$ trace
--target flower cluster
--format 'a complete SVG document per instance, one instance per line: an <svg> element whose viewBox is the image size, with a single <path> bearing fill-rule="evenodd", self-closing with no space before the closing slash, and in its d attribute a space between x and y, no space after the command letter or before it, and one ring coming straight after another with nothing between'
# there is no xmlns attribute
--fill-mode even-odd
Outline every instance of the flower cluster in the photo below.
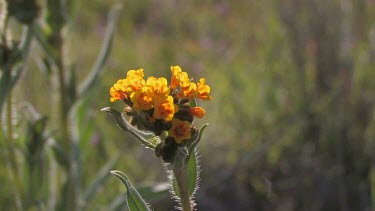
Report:
<svg viewBox="0 0 375 211"><path fill-rule="evenodd" d="M126 104L125 112L131 119L131 123L141 129L145 129L153 131L155 135L159 135L166 131L168 135L166 141L175 144L182 144L185 140L189 140L194 130L192 124L194 117L202 118L206 112L203 108L194 106L195 99L211 100L210 91L210 87L204 83L206 79L202 78L195 84L189 77L187 72L183 72L179 66L170 66L172 76L169 86L167 79L163 77L157 78L152 76L145 79L143 69L133 70L128 71L126 78L118 80L110 89L110 101L123 100Z"/></svg>

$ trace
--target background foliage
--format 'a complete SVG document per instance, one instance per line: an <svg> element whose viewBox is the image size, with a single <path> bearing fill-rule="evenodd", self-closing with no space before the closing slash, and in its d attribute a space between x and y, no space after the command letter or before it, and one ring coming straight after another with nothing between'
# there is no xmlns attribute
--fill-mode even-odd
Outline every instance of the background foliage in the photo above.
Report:
<svg viewBox="0 0 375 211"><path fill-rule="evenodd" d="M206 77L214 98L212 102L200 104L207 110L205 119L197 124L210 123L200 145L201 180L197 198L198 210L373 210L375 205L375 115L374 111L375 95L375 2L371 0L345 0L321 1L317 0L215 1L144 1L126 0L123 5L116 27L111 54L101 75L84 95L71 95L65 100L70 107L67 133L78 147L79 186L78 195L85 196L85 191L95 180L98 171L105 165L124 171L137 187L159 187L167 180L161 163L150 150L141 148L131 137L125 136L99 109L109 105L109 88L130 69L145 68L146 75L169 76L169 65L179 65L195 78ZM64 185L77 171L60 163L55 142L64 147L63 132L61 128L62 111L58 106L64 95L59 95L58 70L58 60L45 48L35 32L26 66L12 92L11 99L3 108L1 127L6 132L9 127L8 114L12 113L13 136L2 136L0 178L2 186L0 190L0 210L11 210L17 208L47 208L59 202L64 195ZM37 1L39 18L33 24L41 26L51 48L59 50L59 44L53 36L64 30L65 35L63 56L65 64L66 84L74 90L80 90L68 84L81 84L86 78L98 57L109 21L108 14L112 6L119 2L114 0L70 0L67 15L60 16L44 1ZM115 178L109 178L89 196L90 202L79 208L90 210L104 210L116 205L115 198L124 191ZM26 10L11 17L8 22L14 40L20 41L22 17L34 15ZM149 200L156 210L172 209L174 202L165 195ZM122 110L121 102L112 106ZM37 154L37 158L26 157ZM6 76L3 68L1 77Z"/></svg>

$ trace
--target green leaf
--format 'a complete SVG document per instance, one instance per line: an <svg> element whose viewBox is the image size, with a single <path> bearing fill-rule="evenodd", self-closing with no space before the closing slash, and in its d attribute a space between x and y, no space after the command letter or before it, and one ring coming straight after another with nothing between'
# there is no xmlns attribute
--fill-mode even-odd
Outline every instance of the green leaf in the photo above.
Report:
<svg viewBox="0 0 375 211"><path fill-rule="evenodd" d="M102 186L107 179L109 175L108 172L113 168L117 161L119 157L119 155L117 154L103 166L97 174L94 180L84 193L83 198L83 203L82 207L84 208L87 204L89 204L97 192L100 187L102 187Z"/></svg>
<svg viewBox="0 0 375 211"><path fill-rule="evenodd" d="M144 199L150 202L160 200L166 197L168 197L169 193L169 187L170 189L169 183L166 182L166 183L153 184L145 185L138 187L137 188L138 192L142 195Z"/></svg>
<svg viewBox="0 0 375 211"><path fill-rule="evenodd" d="M193 98L190 102L190 107L196 107L197 106L197 102L195 98Z"/></svg>
<svg viewBox="0 0 375 211"><path fill-rule="evenodd" d="M196 147L200 141L202 136L205 129L209 124L207 123L201 127L199 131L199 134L196 140L190 143L192 144L186 147L188 147L189 155L187 159L189 159L189 156L194 152Z"/></svg>
<svg viewBox="0 0 375 211"><path fill-rule="evenodd" d="M150 207L148 206L141 196L137 191L132 185L125 174L119 171L111 171L111 173L119 178L127 188L127 192L126 197L129 209L129 210L134 211L146 211L150 210L151 211Z"/></svg>
<svg viewBox="0 0 375 211"><path fill-rule="evenodd" d="M53 153L54 157L58 164L66 169L70 168L69 167L69 163L67 154L64 150L64 149L59 143L63 142L60 140L56 140L52 139L49 141L49 145Z"/></svg>
<svg viewBox="0 0 375 211"><path fill-rule="evenodd" d="M52 68L51 66L52 64L56 64L56 60L58 53L53 47L48 40L48 37L47 37L50 32L48 31L50 30L48 27L42 28L40 24L38 23L36 24L34 24L32 29L35 36L39 44L43 49L45 52L46 58L44 62L46 65L48 73L49 72L50 72Z"/></svg>
<svg viewBox="0 0 375 211"><path fill-rule="evenodd" d="M140 143L149 148L154 149L155 149L158 143L160 143L160 138L152 133L144 132L139 130L133 126L128 122L126 120L122 115L120 112L115 109L108 107L104 108L100 110L106 112L113 117L114 117L116 122L118 126L119 127L123 130L130 133L135 136Z"/></svg>
<svg viewBox="0 0 375 211"><path fill-rule="evenodd" d="M142 186L136 188L140 194L146 200L150 202L163 200L164 198L169 197L169 183L161 183L159 184L153 184ZM128 210L128 207L126 199L126 193L124 193L117 196L105 209L105 210L112 211L124 211Z"/></svg>
<svg viewBox="0 0 375 211"><path fill-rule="evenodd" d="M89 115L90 107L96 98L91 92L87 96L77 99L74 103L72 107L71 111L69 115L69 122L72 139L79 140L79 145L81 149L88 147L90 140L95 132L95 121L93 121L93 117Z"/></svg>
<svg viewBox="0 0 375 211"><path fill-rule="evenodd" d="M28 57L30 53L31 42L33 37L33 29L32 31L33 26L32 25L30 26L26 26L24 27L22 37L20 42L18 46L17 47L17 51L21 59L21 61L20 65L17 66L14 71L15 72L12 76L12 80L11 84L12 88L18 80L26 64ZM18 57L16 54L14 57ZM14 60L17 60L17 58L14 58Z"/></svg>
<svg viewBox="0 0 375 211"><path fill-rule="evenodd" d="M187 166L188 182L188 187L189 195L192 196L195 192L197 186L197 182L199 177L199 173L198 168L199 168L197 159L196 154L198 152L194 151L189 157Z"/></svg>
<svg viewBox="0 0 375 211"><path fill-rule="evenodd" d="M10 56L9 61L3 62L5 61L0 62L2 73L0 79L0 112L1 114L3 104L8 94L12 89L18 80L26 64L29 53L32 38L33 32L32 34L31 26L25 26L23 32L21 41L14 52ZM21 58L21 62L17 61Z"/></svg>
<svg viewBox="0 0 375 211"><path fill-rule="evenodd" d="M109 21L104 40L102 44L101 50L92 69L90 73L82 84L79 88L79 96L83 96L94 86L103 70L105 64L108 59L110 52L113 40L115 30L120 12L122 7L121 4L116 4L112 9L109 15Z"/></svg>
<svg viewBox="0 0 375 211"><path fill-rule="evenodd" d="M185 166L186 168L184 171L186 175L188 182L187 180L187 185L189 196L195 195L194 194L197 188L197 183L199 176L199 168L197 159L196 155L196 151L195 151L188 156L187 165ZM174 177L173 180L173 189L176 195L176 196L180 197L180 193L178 188L176 179Z"/></svg>

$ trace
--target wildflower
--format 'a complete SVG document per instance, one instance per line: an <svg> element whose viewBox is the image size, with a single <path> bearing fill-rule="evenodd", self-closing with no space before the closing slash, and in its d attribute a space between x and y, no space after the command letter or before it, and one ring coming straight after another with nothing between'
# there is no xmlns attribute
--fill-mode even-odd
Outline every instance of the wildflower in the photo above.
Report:
<svg viewBox="0 0 375 211"><path fill-rule="evenodd" d="M202 118L205 114L205 110L203 108L199 107L193 107L192 109L191 107L189 111L191 115L196 117L198 118Z"/></svg>
<svg viewBox="0 0 375 211"><path fill-rule="evenodd" d="M125 92L126 90L127 83L125 79L121 79L117 81L116 84L113 85L113 87L116 91L120 91Z"/></svg>
<svg viewBox="0 0 375 211"><path fill-rule="evenodd" d="M195 83L193 82L184 83L184 87L181 86L179 91L176 96L179 99L185 98L190 99L196 98L197 94L196 96L197 87Z"/></svg>
<svg viewBox="0 0 375 211"><path fill-rule="evenodd" d="M130 98L133 104L133 109L137 111L148 110L152 108L153 106L151 89L150 91L149 87L142 87L142 89L134 92L130 95Z"/></svg>
<svg viewBox="0 0 375 211"><path fill-rule="evenodd" d="M205 84L205 78L201 78L197 84L197 97L204 100L211 100L212 98L213 97L209 96L210 91L210 87L209 86Z"/></svg>
<svg viewBox="0 0 375 211"><path fill-rule="evenodd" d="M205 84L205 79L201 78L196 84L189 76L187 72L183 72L179 66L171 66L171 80L169 85L166 78L149 77L145 81L144 76L143 69L131 70L127 72L126 78L118 80L110 89L111 101L121 100L127 105L123 113L111 108L102 109L115 117L116 122L120 128L131 133L137 137L140 142L146 146L155 150L155 155L170 165L174 180L179 190L188 187L190 181L186 180L185 173L189 171L188 166L189 159L194 159L195 150L206 125L198 129L193 124L195 118L202 118L206 112L203 108L196 106L196 99L211 100L210 91L210 87ZM180 191L181 206L183 210L192 210L191 201L192 193L186 189L186 191ZM114 174L124 180L121 173L115 172ZM152 131L151 135L148 131Z"/></svg>
<svg viewBox="0 0 375 211"><path fill-rule="evenodd" d="M141 77L139 75L135 74L130 75L128 74L129 76L126 78L123 86L127 87L125 91L129 93L139 90L143 89L142 88L145 84L145 80Z"/></svg>
<svg viewBox="0 0 375 211"><path fill-rule="evenodd" d="M180 83L180 78L182 71L182 69L178 66L172 66L170 67L172 74L172 75L170 87L172 89L176 89L177 87Z"/></svg>
<svg viewBox="0 0 375 211"><path fill-rule="evenodd" d="M166 121L171 121L173 117L173 116L178 110L177 104L176 106L174 103L174 101L172 96L169 96L165 97L155 97L154 100L154 115L153 113L154 118L158 119L162 119Z"/></svg>
<svg viewBox="0 0 375 211"><path fill-rule="evenodd" d="M110 101L122 100L128 106L124 114L129 117L131 124L137 126L138 129L144 129L152 131L155 135L159 136L164 132L169 131L170 137L169 141L173 141L176 143L182 143L182 141L191 137L190 127L191 129L194 118L202 118L205 114L205 110L200 107L190 107L191 101L197 98L205 100L211 100L210 91L210 87L205 84L205 79L201 78L198 83L193 82L189 77L188 73L183 71L179 66L170 66L172 75L170 85L165 77L149 77L145 81L144 76L143 69L129 70L126 75L126 78L118 80L110 89ZM163 149L172 146L168 144L164 143Z"/></svg>
<svg viewBox="0 0 375 211"><path fill-rule="evenodd" d="M182 121L178 119L174 119L173 121L172 119L172 127L169 131L169 136L174 138L176 142L176 143L180 144L184 140L188 139L191 137L190 126L191 128L191 123L187 121Z"/></svg>
<svg viewBox="0 0 375 211"><path fill-rule="evenodd" d="M124 100L126 98L126 94L123 92L119 90L117 90L113 87L111 87L110 90L110 96L111 94L110 102L113 102L117 100Z"/></svg>
<svg viewBox="0 0 375 211"><path fill-rule="evenodd" d="M127 77L132 77L134 76L142 78L144 77L143 69L139 69L137 70L129 70L127 73Z"/></svg>
<svg viewBox="0 0 375 211"><path fill-rule="evenodd" d="M167 80L166 78L162 77L161 78L149 77L147 80L146 84L148 85L155 95L160 96L166 96L168 95L170 90L169 91Z"/></svg>
<svg viewBox="0 0 375 211"><path fill-rule="evenodd" d="M190 85L190 80L188 74L185 72L181 72L180 77L180 85L181 89L185 89L189 87Z"/></svg>

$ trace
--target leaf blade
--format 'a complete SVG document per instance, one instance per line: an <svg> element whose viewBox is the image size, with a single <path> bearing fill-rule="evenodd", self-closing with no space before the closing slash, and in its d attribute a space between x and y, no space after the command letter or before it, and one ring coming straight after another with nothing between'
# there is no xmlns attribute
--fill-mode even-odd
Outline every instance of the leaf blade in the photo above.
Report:
<svg viewBox="0 0 375 211"><path fill-rule="evenodd" d="M120 112L115 109L108 107L104 107L106 108L101 109L101 111L105 111L107 113L111 116L114 117L118 127L119 127L123 130L130 133L135 137L136 137L138 141L146 147L153 149L155 149L158 141L160 144L160 138L156 136L151 133L143 132L139 130L133 126L125 120Z"/></svg>
<svg viewBox="0 0 375 211"><path fill-rule="evenodd" d="M111 175L112 174L118 177L123 183L126 187L127 188L127 192L126 196L129 209L132 211L151 211L150 207L147 204L141 196L137 191L132 185L125 174L120 171L111 171Z"/></svg>
<svg viewBox="0 0 375 211"><path fill-rule="evenodd" d="M79 96L85 96L95 84L97 81L104 68L104 66L109 57L114 37L115 30L119 17L122 6L123 5L119 4L113 7L109 15L109 18L108 25L103 43L101 49L94 65L90 72L90 73L84 81L79 87Z"/></svg>

